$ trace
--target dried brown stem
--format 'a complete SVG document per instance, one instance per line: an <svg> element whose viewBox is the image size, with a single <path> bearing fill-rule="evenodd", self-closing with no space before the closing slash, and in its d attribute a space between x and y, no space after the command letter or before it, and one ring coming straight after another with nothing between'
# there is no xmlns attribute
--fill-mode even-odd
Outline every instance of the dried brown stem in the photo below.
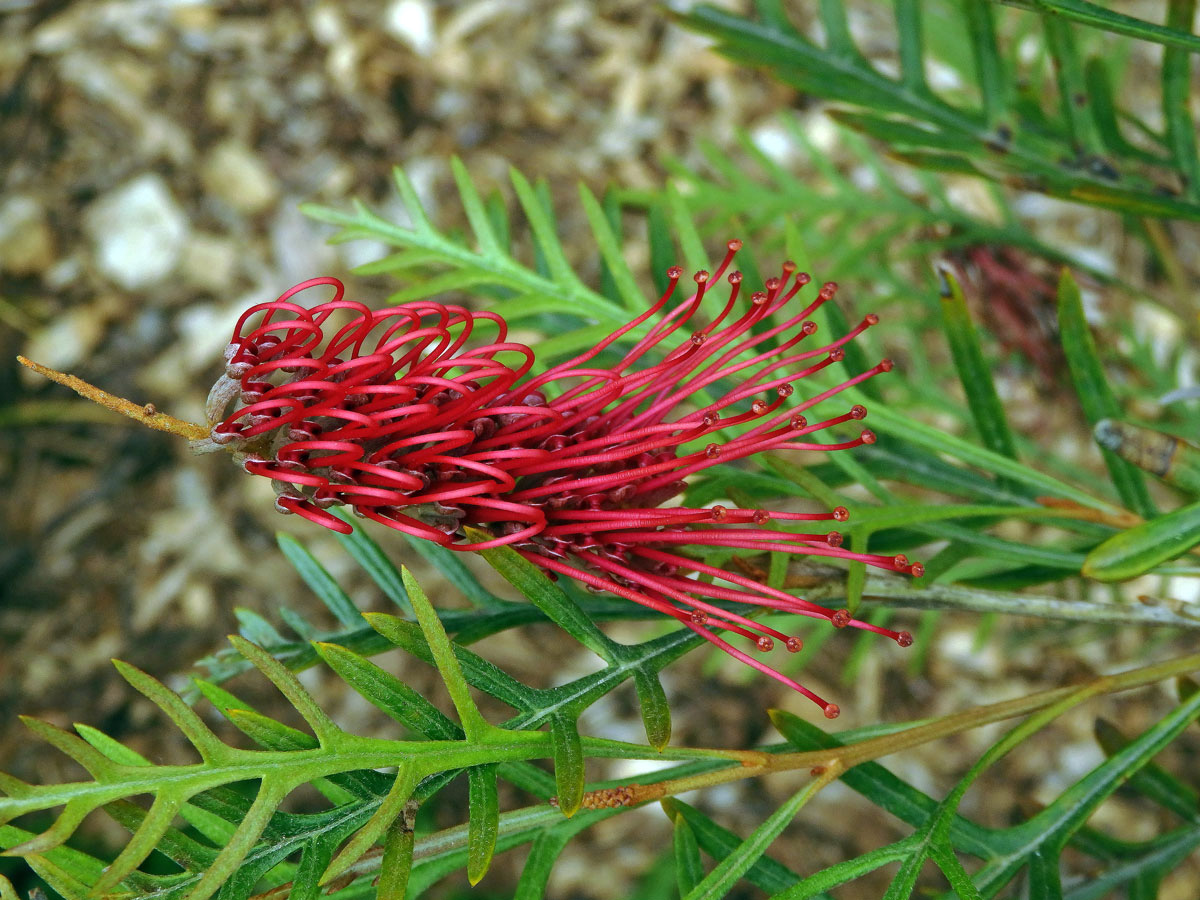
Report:
<svg viewBox="0 0 1200 900"><path fill-rule="evenodd" d="M209 429L204 426L181 420L160 412L151 404L140 405L130 400L113 395L75 376L64 373L32 361L19 355L16 359L24 366L53 381L69 387L81 396L106 408L136 421L150 428L171 433L195 441L206 440L209 436Z"/></svg>

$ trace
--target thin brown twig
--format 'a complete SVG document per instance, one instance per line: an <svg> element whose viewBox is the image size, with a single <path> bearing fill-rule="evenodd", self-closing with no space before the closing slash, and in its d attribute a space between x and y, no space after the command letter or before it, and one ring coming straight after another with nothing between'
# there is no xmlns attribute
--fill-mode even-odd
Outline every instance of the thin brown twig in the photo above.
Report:
<svg viewBox="0 0 1200 900"><path fill-rule="evenodd" d="M22 356L17 356L17 360L24 366L53 381L68 387L83 397L106 408L136 421L150 428L171 433L195 441L206 440L210 435L207 427L175 418L159 411L151 404L138 404L107 392L75 376L61 372L30 360Z"/></svg>

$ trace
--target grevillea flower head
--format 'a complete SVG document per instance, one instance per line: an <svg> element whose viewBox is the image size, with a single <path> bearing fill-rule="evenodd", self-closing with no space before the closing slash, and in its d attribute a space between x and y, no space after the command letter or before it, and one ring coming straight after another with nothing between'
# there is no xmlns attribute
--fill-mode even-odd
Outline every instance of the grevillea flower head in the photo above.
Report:
<svg viewBox="0 0 1200 900"><path fill-rule="evenodd" d="M823 530L818 523L846 521L847 509L813 512L666 505L684 491L688 476L765 451L846 449L875 441L869 429L828 443L814 440L818 432L848 428L867 416L862 405L811 423L805 413L842 391L892 367L888 360L812 396L796 401L795 384L844 358L843 346L878 321L870 314L848 333L822 345L810 315L835 295L836 285L827 282L807 304L796 299L810 279L791 264L745 299L740 271L727 272L741 243L732 240L717 270L694 275L695 290L675 301L683 270L670 268L668 289L648 310L575 358L532 376L533 351L507 339L505 322L497 315L429 302L411 303L376 311L344 299L342 284L331 277L309 280L242 316L226 354L228 369L209 397L212 442L234 446L247 471L275 481L278 508L345 533L350 526L326 510L335 503L399 530L459 551L508 545L555 577L567 577L669 615L738 659L805 694L833 718L839 709L759 658L777 644L798 652L801 641L747 615L753 608L792 613L876 632L907 646L912 638L772 588L699 559L706 547L858 560L874 567L920 575L923 568L904 557L849 552L837 530ZM729 288L717 315L696 327L704 299L723 278ZM291 299L303 290L324 285L335 288L334 298L307 309ZM748 637L757 655L729 643L724 634ZM628 335L633 345L613 362L617 343ZM469 525L488 536L472 543L464 535ZM490 344L470 340L478 327L492 338Z"/></svg>

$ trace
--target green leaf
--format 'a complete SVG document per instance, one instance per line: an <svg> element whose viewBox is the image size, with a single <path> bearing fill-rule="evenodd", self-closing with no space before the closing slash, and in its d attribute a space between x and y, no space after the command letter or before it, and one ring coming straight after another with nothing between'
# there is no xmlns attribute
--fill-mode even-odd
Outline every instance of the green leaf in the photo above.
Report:
<svg viewBox="0 0 1200 900"><path fill-rule="evenodd" d="M655 750L662 750L669 744L671 733L671 721L670 706L659 680L655 675L639 670L634 673L634 680L640 704L642 717L648 742Z"/></svg>
<svg viewBox="0 0 1200 900"><path fill-rule="evenodd" d="M442 575L474 605L481 608L496 608L507 605L506 601L501 600L481 585L477 578L463 562L461 553L453 551L427 540L405 534L404 537L411 548L435 567L438 571Z"/></svg>
<svg viewBox="0 0 1200 900"><path fill-rule="evenodd" d="M362 620L360 612L337 582L316 559L307 548L290 535L281 532L276 534L277 544L305 582L323 602L341 624L352 628L361 626Z"/></svg>
<svg viewBox="0 0 1200 900"><path fill-rule="evenodd" d="M1163 94L1163 115L1166 125L1166 142L1176 166L1181 173L1185 194L1193 200L1200 199L1200 156L1197 148L1196 125L1191 112L1191 94L1194 84L1192 52L1198 48L1169 46L1164 50L1162 68ZM1196 0L1169 0L1167 26L1175 34L1183 35L1192 32L1197 7Z"/></svg>
<svg viewBox="0 0 1200 900"><path fill-rule="evenodd" d="M784 803L731 853L719 861L712 871L686 896L685 900L715 900L726 895L737 881L759 860L775 839L792 820L800 809L829 781L823 777L818 777Z"/></svg>
<svg viewBox="0 0 1200 900"><path fill-rule="evenodd" d="M469 802L468 845L467 873L469 882L474 886L482 879L488 870L494 853L499 825L499 817L496 770L494 765L472 767L468 771Z"/></svg>
<svg viewBox="0 0 1200 900"><path fill-rule="evenodd" d="M484 254L501 254L500 244L482 200L471 179L466 167L458 156L453 156L450 161L454 179L459 192L463 207L476 238L480 251Z"/></svg>
<svg viewBox="0 0 1200 900"><path fill-rule="evenodd" d="M1186 30L1181 30L1177 27L1163 27L1104 7L1086 0L991 0L1015 6L1052 13L1065 19L1102 30L1172 47L1177 47L1195 53L1200 53L1200 38Z"/></svg>
<svg viewBox="0 0 1200 900"><path fill-rule="evenodd" d="M439 740L455 740L462 738L462 731L433 704L404 682L354 652L336 644L316 643L315 648L322 659L358 693L390 717L428 738Z"/></svg>
<svg viewBox="0 0 1200 900"><path fill-rule="evenodd" d="M1069 270L1063 269L1058 288L1058 318L1062 344L1076 393L1088 423L1093 426L1103 419L1119 417L1120 409L1107 383L1095 344L1085 318L1080 291ZM1139 471L1109 451L1101 450L1114 485L1125 506L1148 520L1156 514L1143 478Z"/></svg>
<svg viewBox="0 0 1200 900"><path fill-rule="evenodd" d="M1130 779L1129 787L1172 812L1185 821L1200 825L1200 795L1158 764L1151 762L1134 774ZM1106 755L1111 757L1133 742L1115 726L1102 717L1095 721L1094 731L1097 741Z"/></svg>
<svg viewBox="0 0 1200 900"><path fill-rule="evenodd" d="M609 663L614 659L614 643L599 629L588 615L573 601L538 567L509 546L501 546L480 551L480 555L506 580L548 617L583 645ZM477 541L485 539L486 535L477 531L468 531L470 538Z"/></svg>
<svg viewBox="0 0 1200 900"><path fill-rule="evenodd" d="M415 806L411 811L407 809L390 825L384 844L384 850L376 896L376 900L404 900L412 867L415 838L413 818L415 814Z"/></svg>
<svg viewBox="0 0 1200 900"><path fill-rule="evenodd" d="M555 781L558 806L568 818L577 812L581 804L585 786L585 760L577 723L564 716L554 716L551 721Z"/></svg>
<svg viewBox="0 0 1200 900"><path fill-rule="evenodd" d="M948 266L939 265L936 270L941 283L941 300L942 324L960 381L966 396L967 406L984 445L992 451L1017 459L1015 443L991 375L992 368L984 358L976 331L966 304L966 299L954 272Z"/></svg>
<svg viewBox="0 0 1200 900"><path fill-rule="evenodd" d="M1122 581L1142 575L1157 565L1179 556L1200 543L1200 501L1158 517L1122 532L1105 541L1089 553L1082 567L1083 575L1102 581Z"/></svg>
<svg viewBox="0 0 1200 900"><path fill-rule="evenodd" d="M400 573L375 542L367 535L362 527L356 527L350 535L335 534L342 545L380 588L388 598L404 611L411 614L412 607L403 585ZM345 521L354 523L349 514L338 509L332 512Z"/></svg>
<svg viewBox="0 0 1200 900"><path fill-rule="evenodd" d="M722 859L734 850L742 841L734 833L718 825L698 810L675 798L662 801L665 810L677 819L682 818L688 822L701 849L714 859ZM798 882L799 876L775 860L764 855L745 873L744 878L770 894L778 892ZM822 895L822 900L830 899Z"/></svg>
<svg viewBox="0 0 1200 900"><path fill-rule="evenodd" d="M626 309L639 312L647 306L647 300L625 260L616 229L598 200L585 185L580 184L579 190L582 204L592 230L594 240L601 254L607 275L612 281L621 302Z"/></svg>
<svg viewBox="0 0 1200 900"><path fill-rule="evenodd" d="M674 817L673 842L677 880L680 896L685 897L697 886L704 876L704 872L701 862L698 844L695 835L686 818L680 815Z"/></svg>
<svg viewBox="0 0 1200 900"><path fill-rule="evenodd" d="M468 740L479 740L491 727L483 718L470 694L468 686L445 631L428 599L407 568L403 568L401 572L404 585L436 666L445 684L457 711Z"/></svg>
<svg viewBox="0 0 1200 900"><path fill-rule="evenodd" d="M344 733L328 716L308 691L304 689L295 675L272 656L260 647L236 635L230 635L229 642L275 685L307 723L322 746L328 747L334 745Z"/></svg>

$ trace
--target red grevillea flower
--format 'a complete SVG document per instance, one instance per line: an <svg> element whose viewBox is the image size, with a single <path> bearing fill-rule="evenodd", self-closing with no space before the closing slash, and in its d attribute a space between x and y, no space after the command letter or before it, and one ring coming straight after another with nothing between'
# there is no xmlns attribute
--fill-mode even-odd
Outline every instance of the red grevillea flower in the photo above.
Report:
<svg viewBox="0 0 1200 900"><path fill-rule="evenodd" d="M905 559L843 550L841 533L799 523L847 520L846 509L806 513L662 505L684 492L686 476L768 450L838 450L875 442L871 431L828 443L815 442L815 433L851 425L867 415L859 405L831 418L808 422L806 411L844 390L892 367L889 360L802 401L792 402L794 383L844 358L843 346L878 320L873 314L829 344L810 340L818 328L808 317L837 291L829 282L804 306L795 297L810 280L789 263L758 292L743 300L740 271L728 274L729 293L719 313L700 327L693 325L706 294L726 273L741 242L733 241L715 273L696 272L694 293L671 305L683 271L673 266L665 292L650 309L575 358L532 377L533 351L508 339L505 321L498 315L425 301L376 311L343 298L343 285L334 278L314 278L243 314L227 352L227 370L209 397L209 419L214 443L233 444L247 471L275 481L279 509L345 533L350 526L325 510L338 503L390 527L460 551L508 545L554 576L566 576L667 614L740 660L805 694L833 718L839 709L717 633L728 632L749 638L757 651L770 651L778 640L795 653L801 642L741 612L744 607L784 611L876 632L908 646L912 636L867 623L693 558L704 547L843 558L920 576L923 568ZM307 309L291 298L321 284L335 288L333 299ZM617 341L652 321L632 347L613 363ZM489 538L467 542L464 527L481 529ZM470 339L481 328L491 343Z"/></svg>

